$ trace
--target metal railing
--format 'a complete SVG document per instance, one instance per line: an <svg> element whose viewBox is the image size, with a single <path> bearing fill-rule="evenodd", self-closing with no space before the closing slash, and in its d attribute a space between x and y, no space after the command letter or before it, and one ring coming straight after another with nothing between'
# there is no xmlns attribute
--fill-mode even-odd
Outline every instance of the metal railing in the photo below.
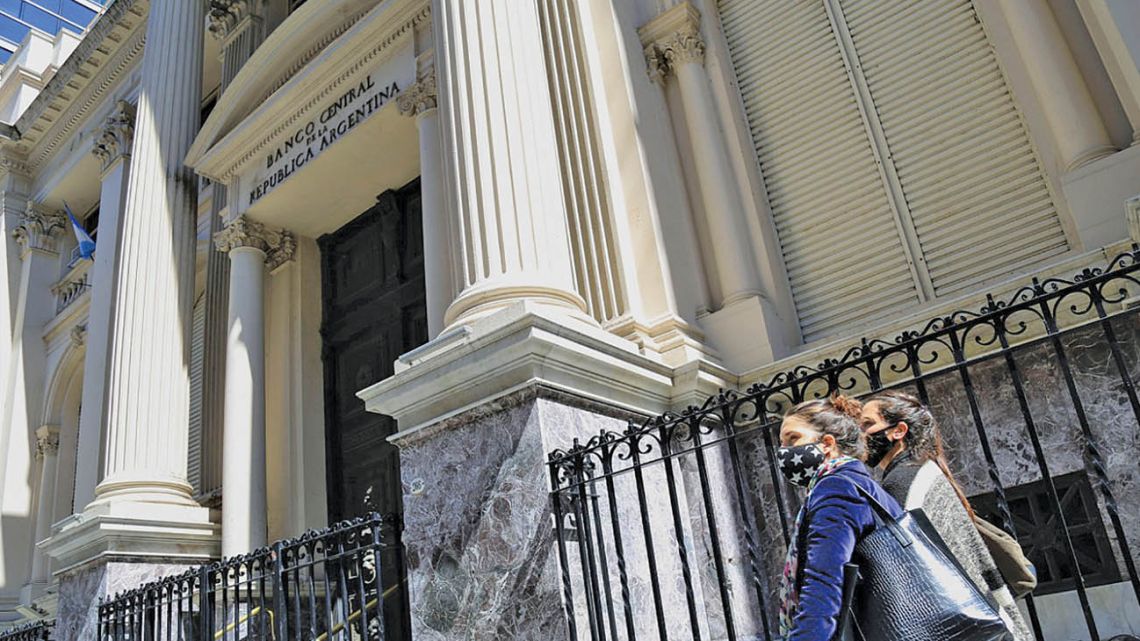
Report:
<svg viewBox="0 0 1140 641"><path fill-rule="evenodd" d="M275 641L389 641L406 639L410 628L405 581L400 570L404 566L399 521L397 517L374 514L307 533L303 536L150 583L99 604L99 641L237 641L241 639L271 639Z"/></svg>
<svg viewBox="0 0 1140 641"><path fill-rule="evenodd" d="M54 622L49 620L42 620L20 625L6 630L0 631L0 641L51 641Z"/></svg>
<svg viewBox="0 0 1140 641"><path fill-rule="evenodd" d="M1090 509L1106 518L1113 565L1123 565L1120 604L1140 597L1135 538L1140 535L1140 501L1117 503L1122 490L1136 498L1134 451L1140 410L1135 381L1140 374L1140 318L1132 303L1140 289L1140 248L1135 246L1100 269L1087 269L1072 279L1036 279L1003 301L990 296L980 311L957 311L888 340L863 340L840 357L782 372L743 391L725 391L698 406L629 424L624 432L607 431L549 455L555 535L566 619L572 639L775 639L776 587L799 495L786 486L775 461L780 417L792 404L838 392L859 395L887 388L908 389L932 405L949 442L952 461L968 491L992 493L1000 526L1014 535L1055 536L1057 563L1072 572L1073 619L1082 619L1090 639L1100 639L1105 620L1093 610L1085 577L1089 561L1073 538L1054 479L1063 472L1083 472L1100 501ZM1036 532L1027 533L1021 511L1013 515L1006 492L1009 480L1046 487L1034 509L1048 517ZM1035 637L1044 638L1038 604L1031 594L1025 603ZM1129 451L1106 460L1106 442Z"/></svg>

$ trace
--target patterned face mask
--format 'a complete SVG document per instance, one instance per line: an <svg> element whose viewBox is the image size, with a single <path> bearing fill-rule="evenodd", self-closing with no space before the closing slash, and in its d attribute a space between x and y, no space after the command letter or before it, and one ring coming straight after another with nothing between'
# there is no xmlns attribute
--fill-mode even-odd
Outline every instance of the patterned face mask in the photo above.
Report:
<svg viewBox="0 0 1140 641"><path fill-rule="evenodd" d="M825 453L817 442L805 445L786 447L779 447L777 454L778 463L781 471L788 480L796 485L807 486L811 479L826 459Z"/></svg>

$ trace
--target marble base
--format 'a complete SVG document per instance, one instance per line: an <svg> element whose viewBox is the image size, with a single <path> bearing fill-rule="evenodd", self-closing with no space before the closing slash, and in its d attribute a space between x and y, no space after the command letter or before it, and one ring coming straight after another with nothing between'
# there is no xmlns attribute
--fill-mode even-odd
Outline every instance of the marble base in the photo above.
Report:
<svg viewBox="0 0 1140 641"><path fill-rule="evenodd" d="M501 638L550 641L568 638L561 596L561 580L553 534L547 452L604 429L620 429L626 421L618 415L574 406L537 388L529 388L415 434L414 438L399 440L404 491L405 533L413 637L419 641Z"/></svg>
<svg viewBox="0 0 1140 641"><path fill-rule="evenodd" d="M92 565L59 575L59 598L54 641L96 641L98 637L98 608L99 600L139 586L162 577L185 571L188 566L177 564L114 562L93 563Z"/></svg>

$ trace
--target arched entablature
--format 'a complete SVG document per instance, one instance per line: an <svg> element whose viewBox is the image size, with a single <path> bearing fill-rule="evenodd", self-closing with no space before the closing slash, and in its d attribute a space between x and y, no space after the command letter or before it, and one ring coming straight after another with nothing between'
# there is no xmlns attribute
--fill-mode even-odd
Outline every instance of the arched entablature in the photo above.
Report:
<svg viewBox="0 0 1140 641"><path fill-rule="evenodd" d="M223 213L228 219L243 213L260 222L312 237L335 230L372 205L378 192L407 183L419 174L417 131L413 119L400 117L395 98L418 80L417 54L430 48L430 3L426 0L331 0L304 4L275 29L255 51L220 98L187 155L186 162L201 175L230 186L229 204Z"/></svg>

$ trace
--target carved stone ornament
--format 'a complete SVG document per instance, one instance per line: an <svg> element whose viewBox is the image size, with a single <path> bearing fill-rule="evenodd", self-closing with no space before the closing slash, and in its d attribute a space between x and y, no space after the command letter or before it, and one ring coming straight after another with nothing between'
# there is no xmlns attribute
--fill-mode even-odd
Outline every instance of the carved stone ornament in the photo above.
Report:
<svg viewBox="0 0 1140 641"><path fill-rule="evenodd" d="M404 90L397 98L397 106L401 115L415 117L438 106L438 94L435 73L433 69L413 85Z"/></svg>
<svg viewBox="0 0 1140 641"><path fill-rule="evenodd" d="M284 230L274 230L243 215L227 223L224 229L213 236L218 250L228 254L231 250L241 247L250 247L258 249L266 254L266 262L271 270L292 259L295 251L295 239L291 232Z"/></svg>
<svg viewBox="0 0 1140 641"><path fill-rule="evenodd" d="M82 347L85 342L87 334L87 324L79 324L73 327L70 333L70 339L73 346L77 348Z"/></svg>
<svg viewBox="0 0 1140 641"><path fill-rule="evenodd" d="M230 34L234 27L240 23L249 13L249 3L245 0L210 0L208 12L209 24L208 29L212 36L219 40L224 39Z"/></svg>
<svg viewBox="0 0 1140 641"><path fill-rule="evenodd" d="M25 253L33 250L49 252L55 252L57 237L66 226L66 217L62 212L49 210L33 202L29 202L26 211L22 216L20 225L13 231L13 235Z"/></svg>
<svg viewBox="0 0 1140 641"><path fill-rule="evenodd" d="M44 425L36 431L37 438L35 455L37 460L42 460L45 456L57 454L59 447L59 430L54 426Z"/></svg>
<svg viewBox="0 0 1140 641"><path fill-rule="evenodd" d="M683 2L661 14L638 30L644 49L649 76L656 82L661 82L671 73L675 73L679 66L689 63L704 65L705 44L699 30L700 18L699 11L688 2Z"/></svg>
<svg viewBox="0 0 1140 641"><path fill-rule="evenodd" d="M98 133L91 152L100 159L104 172L116 159L130 154L134 131L135 109L130 103L121 100L116 103L115 108L105 121Z"/></svg>
<svg viewBox="0 0 1140 641"><path fill-rule="evenodd" d="M26 159L11 149L0 149L0 171L27 176L31 175L31 169Z"/></svg>

